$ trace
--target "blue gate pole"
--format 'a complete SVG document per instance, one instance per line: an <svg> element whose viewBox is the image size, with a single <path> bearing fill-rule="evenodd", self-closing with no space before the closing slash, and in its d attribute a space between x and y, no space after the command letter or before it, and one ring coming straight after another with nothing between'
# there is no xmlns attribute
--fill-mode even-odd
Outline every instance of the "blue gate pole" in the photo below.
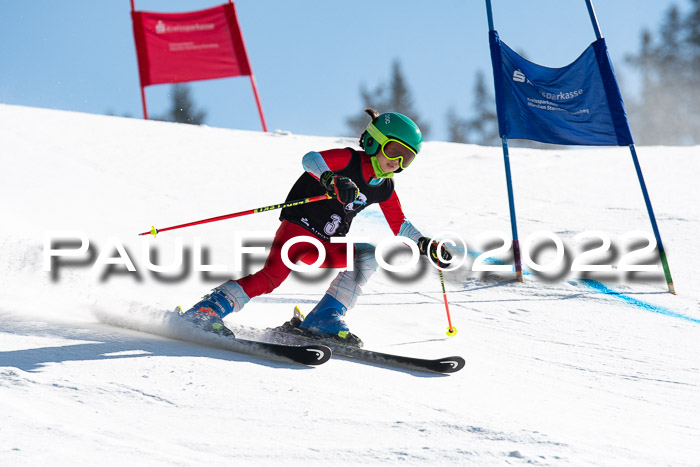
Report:
<svg viewBox="0 0 700 467"><path fill-rule="evenodd" d="M517 230L517 223L515 211L514 199L508 147L507 136L502 136L502 144L508 196L512 235L512 241L516 278L518 281L523 282L521 255ZM491 0L485 0L487 12L489 31L493 31L494 27Z"/></svg>
<svg viewBox="0 0 700 467"><path fill-rule="evenodd" d="M592 4L592 0L586 0L586 3L589 14L596 37L596 39L601 39L602 35L599 26L593 5Z"/></svg>
<svg viewBox="0 0 700 467"><path fill-rule="evenodd" d="M503 135L502 141L507 187L511 224L513 243L512 242L513 248L516 278L518 281L523 282L521 258L517 228L517 224L515 210L513 190L508 148L507 137Z"/></svg>
<svg viewBox="0 0 700 467"><path fill-rule="evenodd" d="M494 26L492 10L491 2L490 0L486 0L487 16L489 31L490 31L494 30Z"/></svg>
<svg viewBox="0 0 700 467"><path fill-rule="evenodd" d="M647 210L649 215L654 235L656 239L658 249L660 258L669 290L669 292L675 295L676 293L667 259L654 213L649 195L646 186L639 161L636 152L634 144L629 146L637 175L639 180Z"/></svg>
<svg viewBox="0 0 700 467"><path fill-rule="evenodd" d="M660 258L670 293L676 294L667 259L650 199L636 152L634 144L629 146L637 175L651 223L653 231L657 244ZM602 36L593 5L591 0L586 0L586 4L595 34L597 39L601 39Z"/></svg>

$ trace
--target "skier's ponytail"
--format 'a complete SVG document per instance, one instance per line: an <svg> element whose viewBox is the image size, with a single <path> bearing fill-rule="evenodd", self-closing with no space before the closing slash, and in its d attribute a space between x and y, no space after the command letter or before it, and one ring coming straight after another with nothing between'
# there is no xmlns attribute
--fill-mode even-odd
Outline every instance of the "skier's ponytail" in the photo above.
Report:
<svg viewBox="0 0 700 467"><path fill-rule="evenodd" d="M375 109L371 108L365 108L364 111L366 113L370 116L371 120L371 123L375 123L378 119L379 114L378 113ZM365 149L365 141L368 134L366 129L361 135L359 140L359 144L362 149Z"/></svg>

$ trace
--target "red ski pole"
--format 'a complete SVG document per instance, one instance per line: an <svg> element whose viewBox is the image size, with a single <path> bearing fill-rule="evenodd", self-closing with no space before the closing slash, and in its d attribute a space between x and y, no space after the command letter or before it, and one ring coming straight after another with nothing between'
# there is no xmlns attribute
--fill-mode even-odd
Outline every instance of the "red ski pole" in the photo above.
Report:
<svg viewBox="0 0 700 467"><path fill-rule="evenodd" d="M331 199L331 195L325 194L317 196L303 199L295 200L279 204L253 209L225 215L210 218L164 228L156 229L153 225L152 230L138 234L141 236L151 234L155 237L158 233L202 224L209 223L256 213L285 208L328 199Z"/></svg>
<svg viewBox="0 0 700 467"><path fill-rule="evenodd" d="M444 281L442 269L438 269L439 271L439 275L441 283L444 301L446 309L447 316L448 322L447 335L451 337L457 334L457 328L452 326L448 303Z"/></svg>

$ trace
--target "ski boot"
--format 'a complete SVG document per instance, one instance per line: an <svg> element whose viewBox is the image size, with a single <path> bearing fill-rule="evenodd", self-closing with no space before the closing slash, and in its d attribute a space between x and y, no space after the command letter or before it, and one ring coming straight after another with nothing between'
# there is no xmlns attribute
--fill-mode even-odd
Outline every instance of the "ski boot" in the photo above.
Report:
<svg viewBox="0 0 700 467"><path fill-rule="evenodd" d="M363 342L355 335L350 332L348 327L342 318L347 311L347 307L331 296L326 294L306 317L299 323L298 327L317 337L328 338L343 344L361 347Z"/></svg>
<svg viewBox="0 0 700 467"><path fill-rule="evenodd" d="M216 287L210 294L204 296L200 301L187 311L184 311L178 307L180 316L193 324L197 327L206 331L213 332L220 335L234 337L234 333L224 325L222 318L230 313L234 310L234 304L220 287Z"/></svg>

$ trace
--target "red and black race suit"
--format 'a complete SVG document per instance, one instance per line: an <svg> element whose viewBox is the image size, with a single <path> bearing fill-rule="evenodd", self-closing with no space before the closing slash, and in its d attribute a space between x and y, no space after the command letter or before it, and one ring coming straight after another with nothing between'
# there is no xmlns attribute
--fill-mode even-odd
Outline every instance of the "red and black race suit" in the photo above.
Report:
<svg viewBox="0 0 700 467"><path fill-rule="evenodd" d="M325 151L321 154L327 162L330 169L339 175L348 177L356 184L360 192L359 197L352 203L344 205L334 198L329 200L300 205L283 209L280 218L301 226L320 239L326 241L333 237L342 237L347 235L354 217L362 210L372 204L385 202L391 198L395 198L389 206L381 206L389 223L400 225L403 220L403 215L398 199L394 194L394 183L392 179L385 179L380 185L370 185L367 181L367 163L371 166L370 157L366 153L347 148L342 150ZM287 197L287 201L312 197L324 194L325 190L316 178L305 171L293 186ZM338 169L333 166L338 164L338 154L343 154L342 161L347 158L346 151L350 152L349 162L343 167ZM391 229L397 231L394 224ZM332 153L330 158L325 153Z"/></svg>

